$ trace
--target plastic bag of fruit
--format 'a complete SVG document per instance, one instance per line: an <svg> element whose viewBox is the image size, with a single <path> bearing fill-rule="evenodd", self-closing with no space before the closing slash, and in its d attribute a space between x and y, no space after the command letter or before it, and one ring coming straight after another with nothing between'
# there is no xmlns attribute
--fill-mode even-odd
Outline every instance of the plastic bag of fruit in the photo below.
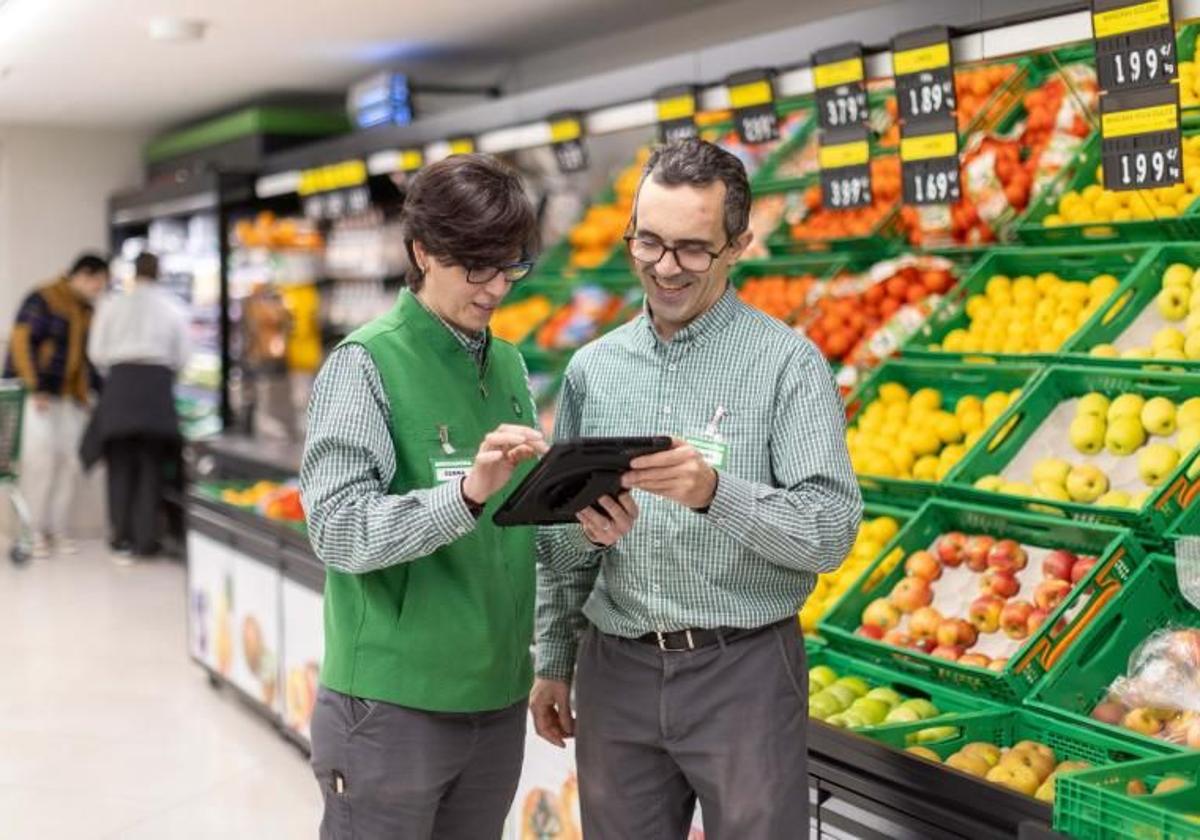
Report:
<svg viewBox="0 0 1200 840"><path fill-rule="evenodd" d="M1108 714L1126 725L1175 743L1185 743L1188 737L1187 725L1200 713L1200 629L1183 627L1167 627L1150 635L1130 655L1128 674L1116 679L1111 686L1105 710L1097 709L1093 716ZM1146 717L1146 721L1139 722L1139 717ZM1178 720L1181 725L1171 725Z"/></svg>

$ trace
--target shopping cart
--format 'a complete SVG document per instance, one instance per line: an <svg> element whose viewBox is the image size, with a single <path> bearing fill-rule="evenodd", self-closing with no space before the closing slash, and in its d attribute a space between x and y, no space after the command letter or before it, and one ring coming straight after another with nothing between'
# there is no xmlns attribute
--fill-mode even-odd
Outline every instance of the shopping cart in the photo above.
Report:
<svg viewBox="0 0 1200 840"><path fill-rule="evenodd" d="M32 530L28 508L18 486L19 463L25 390L20 380L0 379L0 485L7 485L9 490L8 498L16 515L16 531L9 554L12 563L21 564L30 557Z"/></svg>

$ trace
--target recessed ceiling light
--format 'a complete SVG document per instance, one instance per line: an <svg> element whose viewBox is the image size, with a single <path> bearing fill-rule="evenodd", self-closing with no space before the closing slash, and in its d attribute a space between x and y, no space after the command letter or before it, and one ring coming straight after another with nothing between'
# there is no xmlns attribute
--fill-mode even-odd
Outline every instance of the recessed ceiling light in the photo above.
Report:
<svg viewBox="0 0 1200 840"><path fill-rule="evenodd" d="M207 26L204 21L174 17L159 17L151 20L149 24L149 34L152 40L174 43L180 43L198 41L204 36Z"/></svg>

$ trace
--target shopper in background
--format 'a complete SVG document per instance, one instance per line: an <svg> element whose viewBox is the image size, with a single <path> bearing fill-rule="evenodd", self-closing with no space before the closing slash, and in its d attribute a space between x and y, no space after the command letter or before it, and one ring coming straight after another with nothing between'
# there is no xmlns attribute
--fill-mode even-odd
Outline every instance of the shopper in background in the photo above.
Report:
<svg viewBox="0 0 1200 840"><path fill-rule="evenodd" d="M110 544L118 564L130 564L129 554L143 559L156 555L161 547L160 515L167 470L177 467L181 438L173 391L175 378L189 360L189 315L179 298L159 286L159 260L154 254L144 253L135 258L135 285L126 293L110 297L99 305L88 347L90 357L106 378L99 404L86 433L81 453L86 468L103 458L107 464L108 503L111 531Z"/></svg>
<svg viewBox="0 0 1200 840"><path fill-rule="evenodd" d="M109 278L107 261L93 254L80 255L66 276L29 294L21 304L12 333L4 376L21 378L28 392L23 429L21 479L29 504L33 534L32 557L46 557L52 549L66 555L77 550L69 535L69 521L81 474L77 451L86 421L90 397L100 382L85 353L94 304L107 285Z"/></svg>
<svg viewBox="0 0 1200 840"><path fill-rule="evenodd" d="M535 214L518 175L490 157L466 154L428 166L412 181L404 208L404 235L414 275L391 312L359 330L330 355L315 383L300 481L313 547L327 567L325 590L325 653L312 729L312 764L326 804L321 837L499 838L519 780L532 675L529 649L533 631L534 535L531 529L498 529L490 519L495 499L514 477L519 464L545 452L523 363L515 348L488 335L489 318L516 282L528 275L537 239Z"/></svg>
<svg viewBox="0 0 1200 840"><path fill-rule="evenodd" d="M673 450L635 460L623 482L638 498L610 517L586 511L579 527L544 529L539 538L538 681L530 701L538 734L557 745L576 735L584 836L592 840L686 836L698 797L709 837L792 840L809 825L805 738L807 710L805 654L796 615L820 573L837 569L851 546L861 515L861 499L844 441L844 410L828 365L811 343L788 327L740 302L727 277L748 243L749 187L742 163L716 146L693 138L659 150L649 159L636 202L627 246L647 297L644 316L577 352L566 371L555 437L666 434L676 438ZM572 720L569 684L576 679L577 723Z"/></svg>

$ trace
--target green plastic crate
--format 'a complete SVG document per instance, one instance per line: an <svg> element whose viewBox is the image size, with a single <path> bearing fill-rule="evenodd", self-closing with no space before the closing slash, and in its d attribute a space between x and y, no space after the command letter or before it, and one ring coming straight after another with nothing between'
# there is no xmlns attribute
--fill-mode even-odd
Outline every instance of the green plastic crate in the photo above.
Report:
<svg viewBox="0 0 1200 840"><path fill-rule="evenodd" d="M1200 481L1200 451L1184 456L1170 478L1154 491L1141 509L1105 507L1041 498L1032 498L982 490L972 486L982 477L1001 474L1043 422L1061 402L1096 392L1112 397L1126 392L1166 397L1177 402L1200 393L1200 375L1052 365L1016 401L948 476L943 488L947 496L963 501L1005 509L1041 512L1083 521L1134 529L1140 538L1156 544L1181 511L1183 500L1193 496ZM1073 452L1064 437L1063 452Z"/></svg>
<svg viewBox="0 0 1200 840"><path fill-rule="evenodd" d="M1194 840L1200 836L1200 753L1145 759L1144 760L1070 774L1057 781L1054 828L1079 840ZM1182 777L1191 783L1180 790L1154 795L1132 796L1125 792L1130 781L1142 781L1150 791L1167 776Z"/></svg>
<svg viewBox="0 0 1200 840"><path fill-rule="evenodd" d="M932 750L944 760L970 743L979 742L990 743L1005 748L1029 740L1044 744L1055 750L1057 761L1086 761L1098 766L1110 766L1162 755L1161 751L1110 738L1106 735L1047 718L1026 710L1010 709L982 712L963 716L947 726L946 737L940 740L919 744ZM927 727L922 723L905 725L872 732L863 732L866 736L900 750L906 749L916 734ZM947 767L946 772L959 772ZM1093 771L1078 771L1081 775ZM1076 774L1067 774L1063 778L1072 777Z"/></svg>
<svg viewBox="0 0 1200 840"><path fill-rule="evenodd" d="M1101 274L1112 274L1119 280L1128 279L1149 255L1150 248L1122 245L1045 248L1009 247L990 249L959 284L946 295L939 306L902 347L901 355L917 359L933 359L969 361L1000 361L1023 364L1055 361L1057 353L948 352L939 347L954 329L969 329L970 321L965 310L970 297L984 294L989 280L997 274L1013 278L1051 272L1068 281L1088 281Z"/></svg>
<svg viewBox="0 0 1200 840"><path fill-rule="evenodd" d="M951 690L936 683L924 681L909 674L899 673L871 663L855 659L825 647L809 653L807 663L810 670L819 666L828 666L836 672L839 678L851 676L863 678L873 688L885 687L894 689L906 699L928 699L935 705L941 714L921 722L925 728L945 725L963 716L1002 708L990 700ZM912 724L900 723L884 724L857 728L851 731L870 736L874 733L899 727L910 728Z"/></svg>
<svg viewBox="0 0 1200 840"><path fill-rule="evenodd" d="M985 365L965 366L959 363L939 361L920 361L894 358L885 361L847 398L847 422L853 427L860 412L877 399L881 385L893 382L904 385L912 393L922 388L938 388L943 396L945 410L952 411L962 397L972 395L982 399L994 391L1008 391L1029 386L1042 369L1035 365ZM901 479L867 475L859 475L859 483L865 499L916 508L940 491L940 482Z"/></svg>
<svg viewBox="0 0 1200 840"><path fill-rule="evenodd" d="M1191 489L1190 495L1185 496L1180 500L1183 507L1180 513L1166 533L1167 540L1171 542L1188 537L1200 537L1200 483Z"/></svg>
<svg viewBox="0 0 1200 840"><path fill-rule="evenodd" d="M815 173L799 177L781 176L777 174L781 164L794 153L804 148L816 134L817 124L815 105L810 95L778 104L777 111L782 115L803 109L814 109L805 123L790 137L780 142L750 179L751 188L754 193L770 193L805 187L815 179Z"/></svg>
<svg viewBox="0 0 1200 840"><path fill-rule="evenodd" d="M1013 513L940 500L929 501L885 549L883 553L818 625L832 647L871 662L894 668L1005 703L1019 703L1045 675L1082 629L1092 622L1145 558L1129 530L1062 520L1033 514ZM1003 671L997 672L936 658L915 650L898 648L857 634L864 609L876 598L885 597L905 574L904 559L914 551L928 549L940 535L952 531L1013 539L1024 545L1066 549L1100 558L1098 563L1047 620L1011 657ZM1060 627L1058 622L1070 613L1071 617Z"/></svg>
<svg viewBox="0 0 1200 840"><path fill-rule="evenodd" d="M1163 360L1110 358L1091 356L1089 351L1098 345L1114 343L1141 315L1148 307L1155 306L1156 299L1161 290L1161 279L1167 267L1176 262L1186 263L1194 268L1200 268L1200 242L1187 243L1167 243L1151 247L1145 259L1125 279L1110 303L1102 311L1098 311L1065 345L1060 354L1061 362L1127 369L1161 369L1166 368L1191 372L1200 372L1200 360ZM1182 328L1182 324L1171 324L1164 319L1162 325Z"/></svg>
<svg viewBox="0 0 1200 840"><path fill-rule="evenodd" d="M1079 635L1026 702L1031 708L1079 726L1090 727L1122 739L1172 752L1186 749L1185 747L1091 719L1091 710L1104 700L1113 681L1127 673L1131 653L1151 634L1166 627L1200 627L1200 613L1180 595L1174 560L1162 555L1151 555L1113 600L1111 606Z"/></svg>

